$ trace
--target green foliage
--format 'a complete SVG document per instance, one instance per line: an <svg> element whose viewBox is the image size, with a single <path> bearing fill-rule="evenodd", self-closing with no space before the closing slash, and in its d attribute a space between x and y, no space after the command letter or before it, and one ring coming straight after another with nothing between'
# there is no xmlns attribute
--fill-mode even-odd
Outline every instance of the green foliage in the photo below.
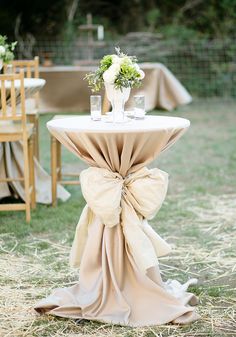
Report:
<svg viewBox="0 0 236 337"><path fill-rule="evenodd" d="M127 87L125 88L130 87L132 88L141 86L140 75L136 69L131 63L131 66L128 62L124 62L121 66L121 69L116 79L115 84L115 86L116 88Z"/></svg>
<svg viewBox="0 0 236 337"><path fill-rule="evenodd" d="M150 10L149 10L146 15L146 20L151 29L152 30L153 30L157 27L158 21L161 15L160 10L158 8L154 8Z"/></svg>
<svg viewBox="0 0 236 337"><path fill-rule="evenodd" d="M100 62L100 68L102 72L105 72L112 64L112 56L110 55L105 55Z"/></svg>
<svg viewBox="0 0 236 337"><path fill-rule="evenodd" d="M84 79L88 81L88 85L90 89L91 87L92 92L97 92L101 89L103 84L103 80L102 76L103 72L99 69L98 69L93 73L86 74L85 78Z"/></svg>
<svg viewBox="0 0 236 337"><path fill-rule="evenodd" d="M0 59L5 63L7 63L14 59L14 54L13 52L17 43L18 42L8 43L7 41L7 37L5 36L0 35Z"/></svg>
<svg viewBox="0 0 236 337"><path fill-rule="evenodd" d="M184 41L184 42L199 39L197 38L202 38L202 34L191 28L184 25L180 23L173 23L173 24L160 27L159 30L163 35L165 37L169 39L175 39L177 43Z"/></svg>
<svg viewBox="0 0 236 337"><path fill-rule="evenodd" d="M48 0L35 0L32 7L30 0L24 0L20 1L14 0L9 1L2 0L0 14L0 32L9 36L14 36L16 18L22 13L20 30L22 37L27 33L33 34L36 38L47 39L65 36L69 38L72 35L74 39L78 34L78 25L86 22L86 14L90 12L93 14L94 22L104 24L106 35L117 34L125 34L131 31L145 31L150 29L153 31L159 32L164 29L166 33L164 37L168 38L169 31L173 36L173 31L176 26L176 35L186 34L183 29L177 29L181 26L198 34L209 37L222 37L235 35L236 10L236 0L230 0L188 1L184 0L172 1L168 0L164 1L154 0L150 1L140 0L129 0L131 1L121 0L118 3L111 0L80 0L75 15L72 25L68 27L67 20L68 7L71 2L64 0L57 0L49 2ZM171 33L171 26L173 29Z"/></svg>

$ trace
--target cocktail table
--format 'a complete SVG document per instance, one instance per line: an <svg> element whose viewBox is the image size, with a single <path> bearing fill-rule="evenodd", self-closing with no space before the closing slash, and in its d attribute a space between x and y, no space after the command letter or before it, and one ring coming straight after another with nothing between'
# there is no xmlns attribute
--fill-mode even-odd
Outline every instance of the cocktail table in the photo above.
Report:
<svg viewBox="0 0 236 337"><path fill-rule="evenodd" d="M168 174L158 169L150 169L146 167L158 154L167 149L177 141L191 124L187 119L172 117L148 116L143 120L133 120L129 123L117 124L91 121L90 116L81 116L54 120L47 123L48 130L66 147L90 166L80 174L82 192L87 204L83 210L78 224L70 256L70 262L73 267L80 267L79 282L68 288L57 289L47 298L42 300L34 308L39 312L44 312L63 317L79 318L132 326L160 325L170 322L177 323L188 323L195 320L199 317L190 304L196 305L196 298L177 282L167 284L162 281L157 258L170 252L170 246L152 228L148 223L158 212L166 195L168 183Z"/></svg>

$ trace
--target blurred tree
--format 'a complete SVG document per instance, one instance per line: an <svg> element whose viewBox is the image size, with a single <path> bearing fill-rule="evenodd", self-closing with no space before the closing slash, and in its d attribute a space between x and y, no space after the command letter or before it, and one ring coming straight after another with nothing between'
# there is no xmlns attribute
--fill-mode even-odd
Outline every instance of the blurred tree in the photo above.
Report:
<svg viewBox="0 0 236 337"><path fill-rule="evenodd" d="M160 12L158 8L154 8L152 9L151 9L147 12L146 17L147 23L149 24L149 28L151 32L154 32L157 27L158 27L158 21L160 17Z"/></svg>
<svg viewBox="0 0 236 337"><path fill-rule="evenodd" d="M59 32L62 25L66 19L66 0L56 0L52 1L44 0L24 0L20 1L14 0L0 0L0 32L9 36L14 36L14 31L17 18L21 14L21 26L19 27L19 31L22 35L27 32L38 37L53 36Z"/></svg>
<svg viewBox="0 0 236 337"><path fill-rule="evenodd" d="M236 0L163 0L120 0L118 3L113 0L31 0L0 0L0 33L13 37L17 17L21 16L21 23L19 29L19 33L23 35L27 32L38 38L54 38L60 36L66 39L70 39L77 34L77 26L85 22L87 13L92 12L95 23L102 23L109 32L113 33L124 34L131 31L143 31L148 30L155 31L163 31L169 34L178 36L182 32L185 34L201 34L206 36L221 37L235 34L236 10Z"/></svg>

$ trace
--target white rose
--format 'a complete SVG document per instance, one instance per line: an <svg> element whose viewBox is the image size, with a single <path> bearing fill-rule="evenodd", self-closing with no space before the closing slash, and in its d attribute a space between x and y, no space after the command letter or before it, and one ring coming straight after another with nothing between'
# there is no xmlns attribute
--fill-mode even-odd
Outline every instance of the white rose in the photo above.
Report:
<svg viewBox="0 0 236 337"><path fill-rule="evenodd" d="M132 64L132 60L129 58L131 57L125 56L123 57L123 61L124 61L129 64L131 65Z"/></svg>
<svg viewBox="0 0 236 337"><path fill-rule="evenodd" d="M120 64L116 63L114 64L113 64L109 67L109 71L116 74L117 75L120 71Z"/></svg>
<svg viewBox="0 0 236 337"><path fill-rule="evenodd" d="M0 55L4 55L5 54L5 50L6 51L4 46L0 46Z"/></svg>
<svg viewBox="0 0 236 337"><path fill-rule="evenodd" d="M116 81L115 80L117 74L113 72L108 69L109 70L106 70L103 74L103 78L105 82L112 84Z"/></svg>
<svg viewBox="0 0 236 337"><path fill-rule="evenodd" d="M113 56L112 54L112 64L120 64L122 60L121 58L114 54Z"/></svg>
<svg viewBox="0 0 236 337"><path fill-rule="evenodd" d="M142 71L137 63L135 63L134 66L136 70L139 74L140 75L140 79L143 79L145 77L145 73Z"/></svg>
<svg viewBox="0 0 236 337"><path fill-rule="evenodd" d="M140 75L140 79L142 79L146 76L145 75L144 71L140 69L139 71L138 71Z"/></svg>
<svg viewBox="0 0 236 337"><path fill-rule="evenodd" d="M134 63L135 70L136 69L139 73L140 68L138 64L136 63Z"/></svg>
<svg viewBox="0 0 236 337"><path fill-rule="evenodd" d="M104 81L110 83L114 83L117 76L120 70L120 65L117 63L113 64L109 67L109 69L104 72L103 77Z"/></svg>

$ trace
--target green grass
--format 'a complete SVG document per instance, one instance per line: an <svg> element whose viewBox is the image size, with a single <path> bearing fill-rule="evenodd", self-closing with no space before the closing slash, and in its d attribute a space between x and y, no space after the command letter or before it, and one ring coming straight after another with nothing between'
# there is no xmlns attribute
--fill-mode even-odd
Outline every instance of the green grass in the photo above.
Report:
<svg viewBox="0 0 236 337"><path fill-rule="evenodd" d="M0 213L0 250L2 254L1 288L0 295L4 304L3 318L4 325L0 332L0 336L72 336L76 334L80 336L143 336L147 337L162 336L212 336L216 337L236 336L236 323L233 315L235 308L235 286L236 282L235 271L236 250L235 241L236 201L236 107L234 102L198 101L169 113L157 111L153 112L159 115L171 115L185 117L191 121L191 126L187 133L170 149L162 154L150 165L168 171L170 179L168 195L158 215L151 223L158 233L167 239L174 249L171 255L160 260L164 279L175 278L184 282L190 277L197 277L200 284L190 289L199 296L198 312L203 316L200 321L185 327L168 326L137 329L117 327L93 322L85 322L77 326L74 321L47 316L36 317L33 313L24 315L37 300L45 296L55 287L67 285L78 279L77 272L68 268L68 254L80 213L85 203L79 186L68 187L72 197L65 203L59 202L57 209L50 206L40 205L32 212L32 220L30 224L25 223L24 212ZM45 126L46 122L52 118L51 113L40 117L40 153L42 166L49 172L50 160L49 134ZM66 150L63 150L63 163L66 168L73 166L73 170L81 170L87 166Z"/></svg>

